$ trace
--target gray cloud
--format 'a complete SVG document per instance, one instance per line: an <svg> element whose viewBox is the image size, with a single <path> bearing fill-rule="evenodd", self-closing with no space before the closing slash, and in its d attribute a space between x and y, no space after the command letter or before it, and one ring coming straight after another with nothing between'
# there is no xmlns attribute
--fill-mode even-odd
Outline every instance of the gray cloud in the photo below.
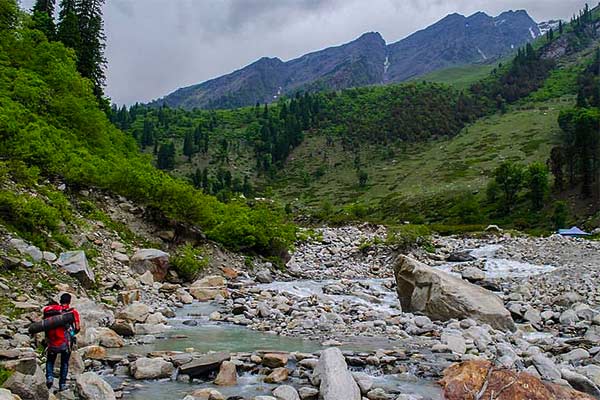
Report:
<svg viewBox="0 0 600 400"><path fill-rule="evenodd" d="M495 15L509 9L525 9L538 21L559 18L567 19L585 4L586 0L108 0L105 9L105 29L107 36L107 57L109 61L107 93L118 104L150 100L164 95L178 88L203 81L238 69L263 56L271 56L287 60L308 52L350 41L366 31L379 31L388 42L396 41L443 18L448 13L456 12L468 15L480 10ZM23 8L30 8L34 0L22 0Z"/></svg>

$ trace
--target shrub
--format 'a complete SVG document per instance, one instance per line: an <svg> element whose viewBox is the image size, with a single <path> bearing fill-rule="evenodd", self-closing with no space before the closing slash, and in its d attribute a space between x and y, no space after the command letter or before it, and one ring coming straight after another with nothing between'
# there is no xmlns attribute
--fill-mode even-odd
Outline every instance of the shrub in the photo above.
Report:
<svg viewBox="0 0 600 400"><path fill-rule="evenodd" d="M389 245L394 247L398 250L404 252L409 251L417 247L424 247L429 248L431 247L431 243L430 239L431 233L430 229L424 225L415 225L409 224L407 225L401 225L389 228L386 242Z"/></svg>
<svg viewBox="0 0 600 400"><path fill-rule="evenodd" d="M0 387L2 387L5 382L9 379L12 374L12 371L9 370L2 366L0 366Z"/></svg>
<svg viewBox="0 0 600 400"><path fill-rule="evenodd" d="M202 251L188 244L179 248L175 254L170 259L170 264L180 277L186 281L193 281L198 275L208 264L208 259L204 256Z"/></svg>

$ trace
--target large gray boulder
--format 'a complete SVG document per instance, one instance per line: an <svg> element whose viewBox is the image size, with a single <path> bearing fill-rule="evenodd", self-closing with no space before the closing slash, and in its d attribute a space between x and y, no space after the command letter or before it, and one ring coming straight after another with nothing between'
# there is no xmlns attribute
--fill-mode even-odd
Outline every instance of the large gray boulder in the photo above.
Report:
<svg viewBox="0 0 600 400"><path fill-rule="evenodd" d="M94 372L87 372L77 377L76 382L77 391L81 399L86 400L117 400L114 392L110 385Z"/></svg>
<svg viewBox="0 0 600 400"><path fill-rule="evenodd" d="M150 379L170 378L174 371L174 365L161 358L147 358L143 357L136 360L131 366L131 370L134 377L139 380Z"/></svg>
<svg viewBox="0 0 600 400"><path fill-rule="evenodd" d="M319 398L325 400L361 400L361 393L358 385L349 371L344 357L341 351L337 348L329 348L322 351L316 368L315 368L312 380L314 385L319 386Z"/></svg>
<svg viewBox="0 0 600 400"><path fill-rule="evenodd" d="M406 256L402 255L397 258L394 269L397 286L397 291L403 311L423 313L433 319L445 321L453 318L460 319L471 318L480 322L490 324L494 329L515 331L515 326L509 311L505 308L501 299L489 291L426 265Z"/></svg>
<svg viewBox="0 0 600 400"><path fill-rule="evenodd" d="M148 271L151 272L155 281L163 281L167 275L169 268L169 254L157 249L140 249L134 253L130 260L130 268L135 272L141 275Z"/></svg>
<svg viewBox="0 0 600 400"><path fill-rule="evenodd" d="M86 288L91 288L95 282L95 276L89 265L84 251L79 250L75 251L62 252L56 262L56 264L73 276Z"/></svg>

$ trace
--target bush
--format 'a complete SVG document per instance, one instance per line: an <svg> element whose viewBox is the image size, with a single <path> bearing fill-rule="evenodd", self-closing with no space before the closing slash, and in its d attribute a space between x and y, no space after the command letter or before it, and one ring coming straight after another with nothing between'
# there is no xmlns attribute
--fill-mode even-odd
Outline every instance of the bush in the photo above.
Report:
<svg viewBox="0 0 600 400"><path fill-rule="evenodd" d="M173 268L184 281L194 281L198 275L208 264L208 259L204 257L202 251L188 244L178 249L175 255L170 258L170 264Z"/></svg>
<svg viewBox="0 0 600 400"><path fill-rule="evenodd" d="M2 366L0 366L0 387L2 387L5 382L9 379L13 372L7 369Z"/></svg>
<svg viewBox="0 0 600 400"><path fill-rule="evenodd" d="M431 248L432 246L430 238L431 234L431 230L425 225L415 225L410 224L406 225L402 225L389 228L386 243L391 246L395 247L398 251L406 252L417 247Z"/></svg>

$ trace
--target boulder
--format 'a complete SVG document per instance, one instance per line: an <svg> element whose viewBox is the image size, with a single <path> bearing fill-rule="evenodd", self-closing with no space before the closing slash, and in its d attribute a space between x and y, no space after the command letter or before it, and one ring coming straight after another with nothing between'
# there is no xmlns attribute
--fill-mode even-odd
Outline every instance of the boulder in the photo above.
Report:
<svg viewBox="0 0 600 400"><path fill-rule="evenodd" d="M273 278L271 272L265 269L260 271L256 274L256 280L260 283L272 283L274 279Z"/></svg>
<svg viewBox="0 0 600 400"><path fill-rule="evenodd" d="M289 372L287 368L281 367L279 368L275 368L270 374L266 376L264 381L267 383L279 383L283 382L287 380L289 376Z"/></svg>
<svg viewBox="0 0 600 400"><path fill-rule="evenodd" d="M499 297L487 290L441 271L430 267L402 254L397 260L394 269L397 286L397 292L402 306L402 310L408 312L420 312L434 319L446 321L453 318L460 319L470 318L491 325L494 329L516 331L515 326L510 314Z"/></svg>
<svg viewBox="0 0 600 400"><path fill-rule="evenodd" d="M192 400L225 400L225 397L218 391L214 389L210 388L204 388L193 391L191 395L186 397L192 397Z"/></svg>
<svg viewBox="0 0 600 400"><path fill-rule="evenodd" d="M218 370L223 362L230 359L230 353L213 353L205 355L200 358L185 364L180 367L180 374L187 375L191 378L197 378L206 375L211 372Z"/></svg>
<svg viewBox="0 0 600 400"><path fill-rule="evenodd" d="M133 323L125 320L120 319L116 319L111 328L112 330L118 334L124 337L128 337L133 336L135 335L135 331Z"/></svg>
<svg viewBox="0 0 600 400"><path fill-rule="evenodd" d="M361 393L359 388L353 377L349 371L342 352L336 346L322 351L316 368L312 377L313 383L319 387L320 398L324 400L361 400Z"/></svg>
<svg viewBox="0 0 600 400"><path fill-rule="evenodd" d="M273 395L276 399L281 400L300 400L300 397L298 393L294 387L287 385L283 385L278 387L273 391Z"/></svg>
<svg viewBox="0 0 600 400"><path fill-rule="evenodd" d="M150 312L150 308L146 304L139 302L134 302L117 313L116 317L123 320L141 323L145 322Z"/></svg>
<svg viewBox="0 0 600 400"><path fill-rule="evenodd" d="M122 337L110 328L98 328L97 330L98 332L99 344L104 347L109 348L119 348L124 346L124 341Z"/></svg>
<svg viewBox="0 0 600 400"><path fill-rule="evenodd" d="M537 354L532 357L532 361L534 366L542 379L552 381L556 380L561 379L561 372L553 361L547 357L541 354Z"/></svg>
<svg viewBox="0 0 600 400"><path fill-rule="evenodd" d="M115 400L116 398L115 394L110 385L97 374L93 372L87 372L78 376L76 380L76 387L80 398L84 400Z"/></svg>
<svg viewBox="0 0 600 400"><path fill-rule="evenodd" d="M193 297L200 301L205 301L214 300L218 296L227 297L226 280L220 276L215 275L213 276L209 276L196 281L190 286L189 292Z"/></svg>
<svg viewBox="0 0 600 400"><path fill-rule="evenodd" d="M81 355L83 359L87 359L102 360L107 357L107 353L106 349L100 346L92 345L79 349L78 351Z"/></svg>
<svg viewBox="0 0 600 400"><path fill-rule="evenodd" d="M562 378L568 382L573 388L582 392L590 395L597 399L600 399L600 388L591 380L583 375L566 369L562 369L561 372Z"/></svg>
<svg viewBox="0 0 600 400"><path fill-rule="evenodd" d="M72 301L72 306L78 310L82 323L82 328L105 326L110 326L114 321L114 314L105 304L97 303L90 299L84 298L77 298Z"/></svg>
<svg viewBox="0 0 600 400"><path fill-rule="evenodd" d="M319 390L315 388L307 386L303 386L298 389L298 392L300 399L305 400L316 400L318 396L319 392Z"/></svg>
<svg viewBox="0 0 600 400"><path fill-rule="evenodd" d="M95 276L89 265L84 251L79 250L77 251L72 251L61 253L56 263L59 266L65 270L71 275L75 277L85 288L91 288L95 282Z"/></svg>
<svg viewBox="0 0 600 400"><path fill-rule="evenodd" d="M262 364L267 367L271 368L275 368L282 367L286 366L288 362L288 355L284 353L268 353L263 356L262 360Z"/></svg>
<svg viewBox="0 0 600 400"><path fill-rule="evenodd" d="M147 270L151 272L155 281L162 281L167 275L169 268L169 254L157 249L140 249L134 253L130 260L130 268L135 272L142 276Z"/></svg>
<svg viewBox="0 0 600 400"><path fill-rule="evenodd" d="M214 382L215 385L224 386L232 386L237 384L237 375L236 366L233 362L229 361L224 361L221 365L217 376Z"/></svg>
<svg viewBox="0 0 600 400"><path fill-rule="evenodd" d="M439 382L443 389L444 400L460 400L473 398L473 393L479 393L478 398L484 399L513 400L593 400L591 396L566 387L542 381L538 378L526 372L518 372L508 369L493 367L492 363L486 360L477 359L451 365L443 372L443 379Z"/></svg>
<svg viewBox="0 0 600 400"><path fill-rule="evenodd" d="M161 358L145 358L140 358L131 364L131 370L134 377L139 380L150 379L170 378L174 371L174 365Z"/></svg>
<svg viewBox="0 0 600 400"><path fill-rule="evenodd" d="M45 383L45 377L41 368L36 368L34 374L25 374L18 372L13 372L9 378L4 382L3 387L19 397L23 400L31 400L48 399L49 393Z"/></svg>

